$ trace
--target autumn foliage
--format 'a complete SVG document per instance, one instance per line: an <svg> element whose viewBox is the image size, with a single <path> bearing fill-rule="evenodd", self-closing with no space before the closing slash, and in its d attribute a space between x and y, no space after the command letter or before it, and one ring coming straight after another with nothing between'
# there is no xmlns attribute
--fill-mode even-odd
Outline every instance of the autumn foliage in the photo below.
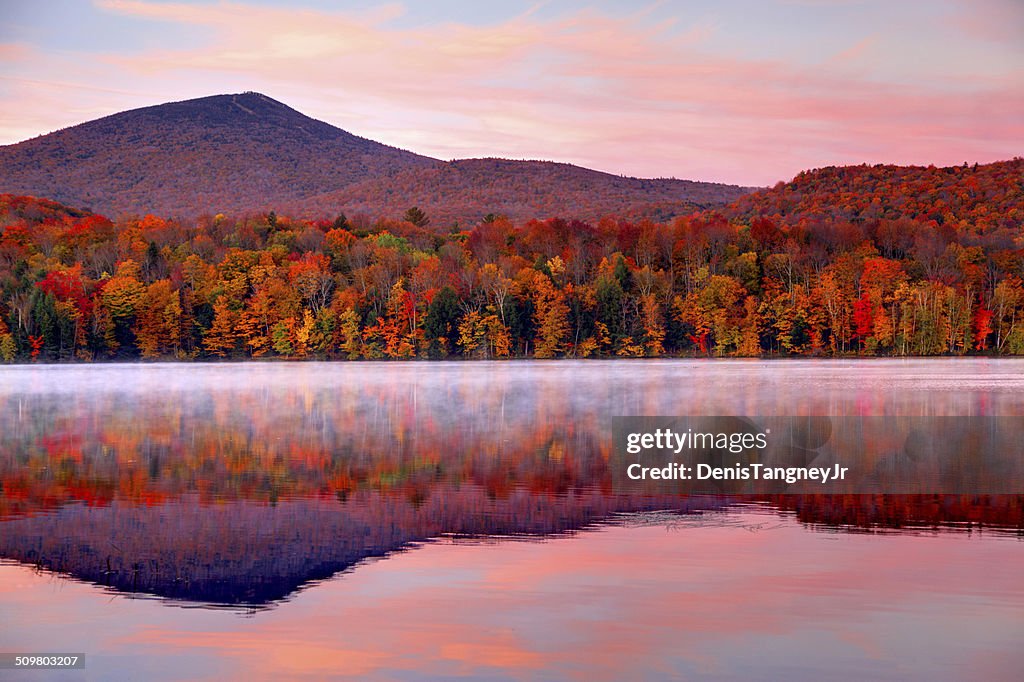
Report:
<svg viewBox="0 0 1024 682"><path fill-rule="evenodd" d="M667 222L628 221L607 217L593 223L555 218L517 223L492 215L466 231L436 227L421 210L414 221L387 219L356 227L343 216L323 221L296 220L270 213L231 218L220 215L183 222L149 216L117 222L32 197L0 195L0 357L6 361L123 358L321 358L342 359L836 355L1024 354L1024 160L982 166L945 168L857 167L804 173L792 182L742 199L722 210L696 213Z"/></svg>

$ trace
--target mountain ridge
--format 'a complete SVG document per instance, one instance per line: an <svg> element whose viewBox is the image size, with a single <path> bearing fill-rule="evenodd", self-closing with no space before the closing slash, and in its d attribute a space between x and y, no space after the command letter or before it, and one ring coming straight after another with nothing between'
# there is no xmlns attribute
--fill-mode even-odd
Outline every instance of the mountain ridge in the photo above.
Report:
<svg viewBox="0 0 1024 682"><path fill-rule="evenodd" d="M41 196L114 216L149 213L178 216L275 210L305 217L324 217L343 212L395 218L413 204L425 209L437 225L474 222L489 213L503 213L515 220L564 214L593 218L612 213L622 217L663 219L732 201L754 188L684 180L632 178L553 161L501 159L497 157L444 161L364 138L301 113L261 93L245 92L170 102L120 112L0 148L0 192Z"/></svg>

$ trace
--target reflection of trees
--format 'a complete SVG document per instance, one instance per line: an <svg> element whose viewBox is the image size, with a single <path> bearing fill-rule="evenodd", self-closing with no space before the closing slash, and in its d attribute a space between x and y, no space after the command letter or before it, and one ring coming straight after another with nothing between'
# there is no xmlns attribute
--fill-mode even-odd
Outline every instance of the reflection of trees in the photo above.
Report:
<svg viewBox="0 0 1024 682"><path fill-rule="evenodd" d="M764 401L793 401L794 411L843 413L849 407L828 396L813 399L776 392L763 395L756 385L741 387L692 385L684 396L663 382L643 381L646 390L623 390L613 382L590 379L565 392L571 375L547 370L530 374L527 383L514 373L483 377L459 374L457 381L418 381L381 365L320 384L290 381L285 388L275 384L276 373L263 378L262 388L239 386L138 390L0 395L0 518L54 507L73 500L104 505L115 499L149 505L195 493L203 501L239 499L268 502L297 497L344 497L363 490L390 491L416 499L429 497L438 487L474 484L497 499L521 488L538 494L611 489L609 413L660 413L667 409L719 409L724 412L757 414ZM946 412L956 405L941 394L921 407L929 412ZM902 443L871 442L870 452L897 451ZM880 399L867 406L870 414L888 405ZM731 398L723 410L722 392Z"/></svg>
<svg viewBox="0 0 1024 682"><path fill-rule="evenodd" d="M22 398L18 409L25 417L0 434L0 469L5 493L0 499L0 512L10 515L75 499L101 505L115 498L149 504L193 492L205 500L225 498L271 501L291 497L348 495L358 490L405 490L421 496L440 481L449 484L473 483L499 497L520 486L539 493L607 487L607 449L597 417L578 418L550 403L525 410L516 404L516 416L494 422L490 415L501 414L501 406L487 396L461 397L459 416L449 413L454 396L420 407L389 389L348 386L328 394L244 392L236 394L198 393L167 399L165 395L139 406L137 396L108 393L61 402L36 396Z"/></svg>
<svg viewBox="0 0 1024 682"><path fill-rule="evenodd" d="M769 496L764 499L780 510L794 512L799 520L808 524L842 528L853 532L862 531L867 532L891 530L964 530L968 531L988 529L1010 531L1024 536L1024 495L850 495L783 495Z"/></svg>
<svg viewBox="0 0 1024 682"><path fill-rule="evenodd" d="M255 387L181 388L8 394L0 399L0 555L117 588L216 603L261 603L282 598L308 581L332 575L368 557L380 556L441 534L548 536L602 521L621 511L714 509L737 500L615 494L611 485L609 425L599 415L627 411L657 413L663 405L679 404L677 395L652 380L646 392L630 391L625 409L614 382L580 381L575 392L565 393L566 374L535 373L524 386L516 375L460 376L459 381L402 382L385 366L373 366L352 380L305 384L291 375L282 387L266 376ZM982 527L1021 532L1024 527L1024 496L979 497L931 496L804 496L759 498L809 524L849 529ZM707 406L698 392L723 389L694 387L692 405ZM735 395L735 405L751 404L749 396Z"/></svg>

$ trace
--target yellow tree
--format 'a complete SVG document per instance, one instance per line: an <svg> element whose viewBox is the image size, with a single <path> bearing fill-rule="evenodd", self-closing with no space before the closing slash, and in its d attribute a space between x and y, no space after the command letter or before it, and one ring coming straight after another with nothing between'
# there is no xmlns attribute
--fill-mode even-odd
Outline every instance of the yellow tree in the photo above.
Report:
<svg viewBox="0 0 1024 682"><path fill-rule="evenodd" d="M308 354L310 338L314 327L315 319L309 310L303 309L301 319L297 319L294 324L293 339L294 353L296 357L304 357Z"/></svg>
<svg viewBox="0 0 1024 682"><path fill-rule="evenodd" d="M113 351L120 345L131 343L131 328L146 290L145 285L139 280L140 268L136 261L129 259L118 264L115 274L103 283L100 301L104 313L108 316L111 324L105 341L109 351Z"/></svg>
<svg viewBox="0 0 1024 682"><path fill-rule="evenodd" d="M337 345L347 358L353 360L357 359L363 354L362 337L359 326L359 316L353 308L343 308L340 314L337 335Z"/></svg>
<svg viewBox="0 0 1024 682"><path fill-rule="evenodd" d="M0 318L0 358L9 363L13 361L17 353L17 347L16 342L2 318Z"/></svg>
<svg viewBox="0 0 1024 682"><path fill-rule="evenodd" d="M236 331L254 357L263 356L271 347L271 330L277 319L274 302L267 288L260 286L253 296L248 299L244 308L237 315L237 326ZM230 307L223 297L220 303L226 308Z"/></svg>
<svg viewBox="0 0 1024 682"><path fill-rule="evenodd" d="M814 288L813 293L816 304L823 310L831 348L833 352L844 352L848 350L852 332L851 322L852 318L852 308L851 293L843 284L842 279L830 270L826 270L819 279L818 285Z"/></svg>
<svg viewBox="0 0 1024 682"><path fill-rule="evenodd" d="M491 313L484 318L483 322L487 332L488 345L490 354L495 357L507 357L511 354L512 342L511 333L502 321L497 315Z"/></svg>
<svg viewBox="0 0 1024 682"><path fill-rule="evenodd" d="M535 312L536 332L534 357L541 358L551 358L563 352L569 335L570 326L568 317L569 311L563 292L557 289L549 278L541 272L534 272L533 281L533 300Z"/></svg>
<svg viewBox="0 0 1024 682"><path fill-rule="evenodd" d="M507 324L505 311L508 298L514 287L514 281L504 276L496 264L487 263L480 270L480 283L487 295L489 301L494 307L503 324Z"/></svg>
<svg viewBox="0 0 1024 682"><path fill-rule="evenodd" d="M594 333L578 345L577 350L577 354L581 357L586 358L598 353L604 353L609 349L611 342L608 327L598 319L594 324Z"/></svg>
<svg viewBox="0 0 1024 682"><path fill-rule="evenodd" d="M180 348L181 317L182 311L179 294L172 286L169 280L163 279L155 282L147 287L141 303L136 329L136 334L142 355L149 358L155 358L165 354L177 352Z"/></svg>
<svg viewBox="0 0 1024 682"><path fill-rule="evenodd" d="M995 333L995 350L1002 352L1007 348L1011 341L1021 337L1020 331L1024 328L1021 318L1021 304L1024 300L1024 286L1019 278L1011 276L999 282L994 289L990 306L993 312L992 321ZM1020 351L1010 350L1016 354Z"/></svg>
<svg viewBox="0 0 1024 682"><path fill-rule="evenodd" d="M641 311L645 337L644 346L647 355L655 357L665 354L663 343L666 335L664 317L656 297L652 292L641 296Z"/></svg>
<svg viewBox="0 0 1024 682"><path fill-rule="evenodd" d="M741 325L741 336L736 355L747 357L755 357L761 355L760 334L760 323L759 304L757 298L753 296L747 296L744 301L745 316Z"/></svg>
<svg viewBox="0 0 1024 682"><path fill-rule="evenodd" d="M405 289L401 278L392 285L384 313L378 317L375 323L365 330L363 335L367 349L374 355L380 354L390 358L409 358L415 355L418 338L417 330L411 325L415 315L415 305L412 296Z"/></svg>
<svg viewBox="0 0 1024 682"><path fill-rule="evenodd" d="M214 318L211 326L204 336L203 345L207 352L222 357L232 354L236 351L240 337L238 327L239 313L230 308L228 302L223 298L214 304Z"/></svg>
<svg viewBox="0 0 1024 682"><path fill-rule="evenodd" d="M501 357L507 357L511 351L511 336L509 331L495 313L493 306L488 306L486 314L476 311L471 311L464 315L458 327L459 336L458 343L464 354L480 358Z"/></svg>
<svg viewBox="0 0 1024 682"><path fill-rule="evenodd" d="M458 326L458 344L464 354L468 356L486 357L486 329L482 322L481 312L473 310L464 315Z"/></svg>
<svg viewBox="0 0 1024 682"><path fill-rule="evenodd" d="M713 336L715 352L719 355L724 355L730 350L738 347L741 337L740 325L743 319L744 309L741 302L746 294L742 286L734 277L719 275L712 275L701 289L683 299L677 297L674 304L678 318L681 323L691 325L695 330L694 339L700 344L702 352L707 349L705 340L709 332Z"/></svg>

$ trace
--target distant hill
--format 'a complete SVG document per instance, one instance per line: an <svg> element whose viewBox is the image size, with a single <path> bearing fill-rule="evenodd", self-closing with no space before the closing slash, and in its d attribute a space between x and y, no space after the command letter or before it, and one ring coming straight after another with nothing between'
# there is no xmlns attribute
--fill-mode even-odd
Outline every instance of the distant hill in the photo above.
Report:
<svg viewBox="0 0 1024 682"><path fill-rule="evenodd" d="M389 215L399 215L410 205L422 206L439 223L475 221L490 212L505 214L517 221L538 217L561 216L592 220L608 215L664 221L708 207L719 206L750 190L733 186L673 179L641 179L613 175L563 163L486 158L458 160L428 168L417 168L386 177L377 177L313 199L310 204L325 207L338 205L373 214L382 210Z"/></svg>
<svg viewBox="0 0 1024 682"><path fill-rule="evenodd" d="M5 226L17 222L22 222L29 225L48 222L60 223L66 220L72 220L93 215L90 211L67 206L49 199L30 196L19 196L4 194L0 194L0 226Z"/></svg>
<svg viewBox="0 0 1024 682"><path fill-rule="evenodd" d="M131 213L176 216L273 210L299 217L327 217L342 212L397 217L414 204L425 210L435 225L475 222L488 213L503 213L514 220L561 215L593 219L607 214L662 219L735 200L751 189L728 185L668 179L650 180L627 178L560 163L479 159L446 162L377 143L308 117L263 94L247 93L215 96L136 109L88 122L12 145L0 147L0 192L46 197L116 217Z"/></svg>
<svg viewBox="0 0 1024 682"><path fill-rule="evenodd" d="M1024 159L1016 158L1008 161L948 167L922 166L868 165L823 168L801 172L791 182L780 182L774 187L741 197L724 210L728 217L745 221L760 216L779 216L792 223L802 219L819 219L859 222L898 220L929 221L970 232L989 232L1000 229L1014 231L1024 227Z"/></svg>

